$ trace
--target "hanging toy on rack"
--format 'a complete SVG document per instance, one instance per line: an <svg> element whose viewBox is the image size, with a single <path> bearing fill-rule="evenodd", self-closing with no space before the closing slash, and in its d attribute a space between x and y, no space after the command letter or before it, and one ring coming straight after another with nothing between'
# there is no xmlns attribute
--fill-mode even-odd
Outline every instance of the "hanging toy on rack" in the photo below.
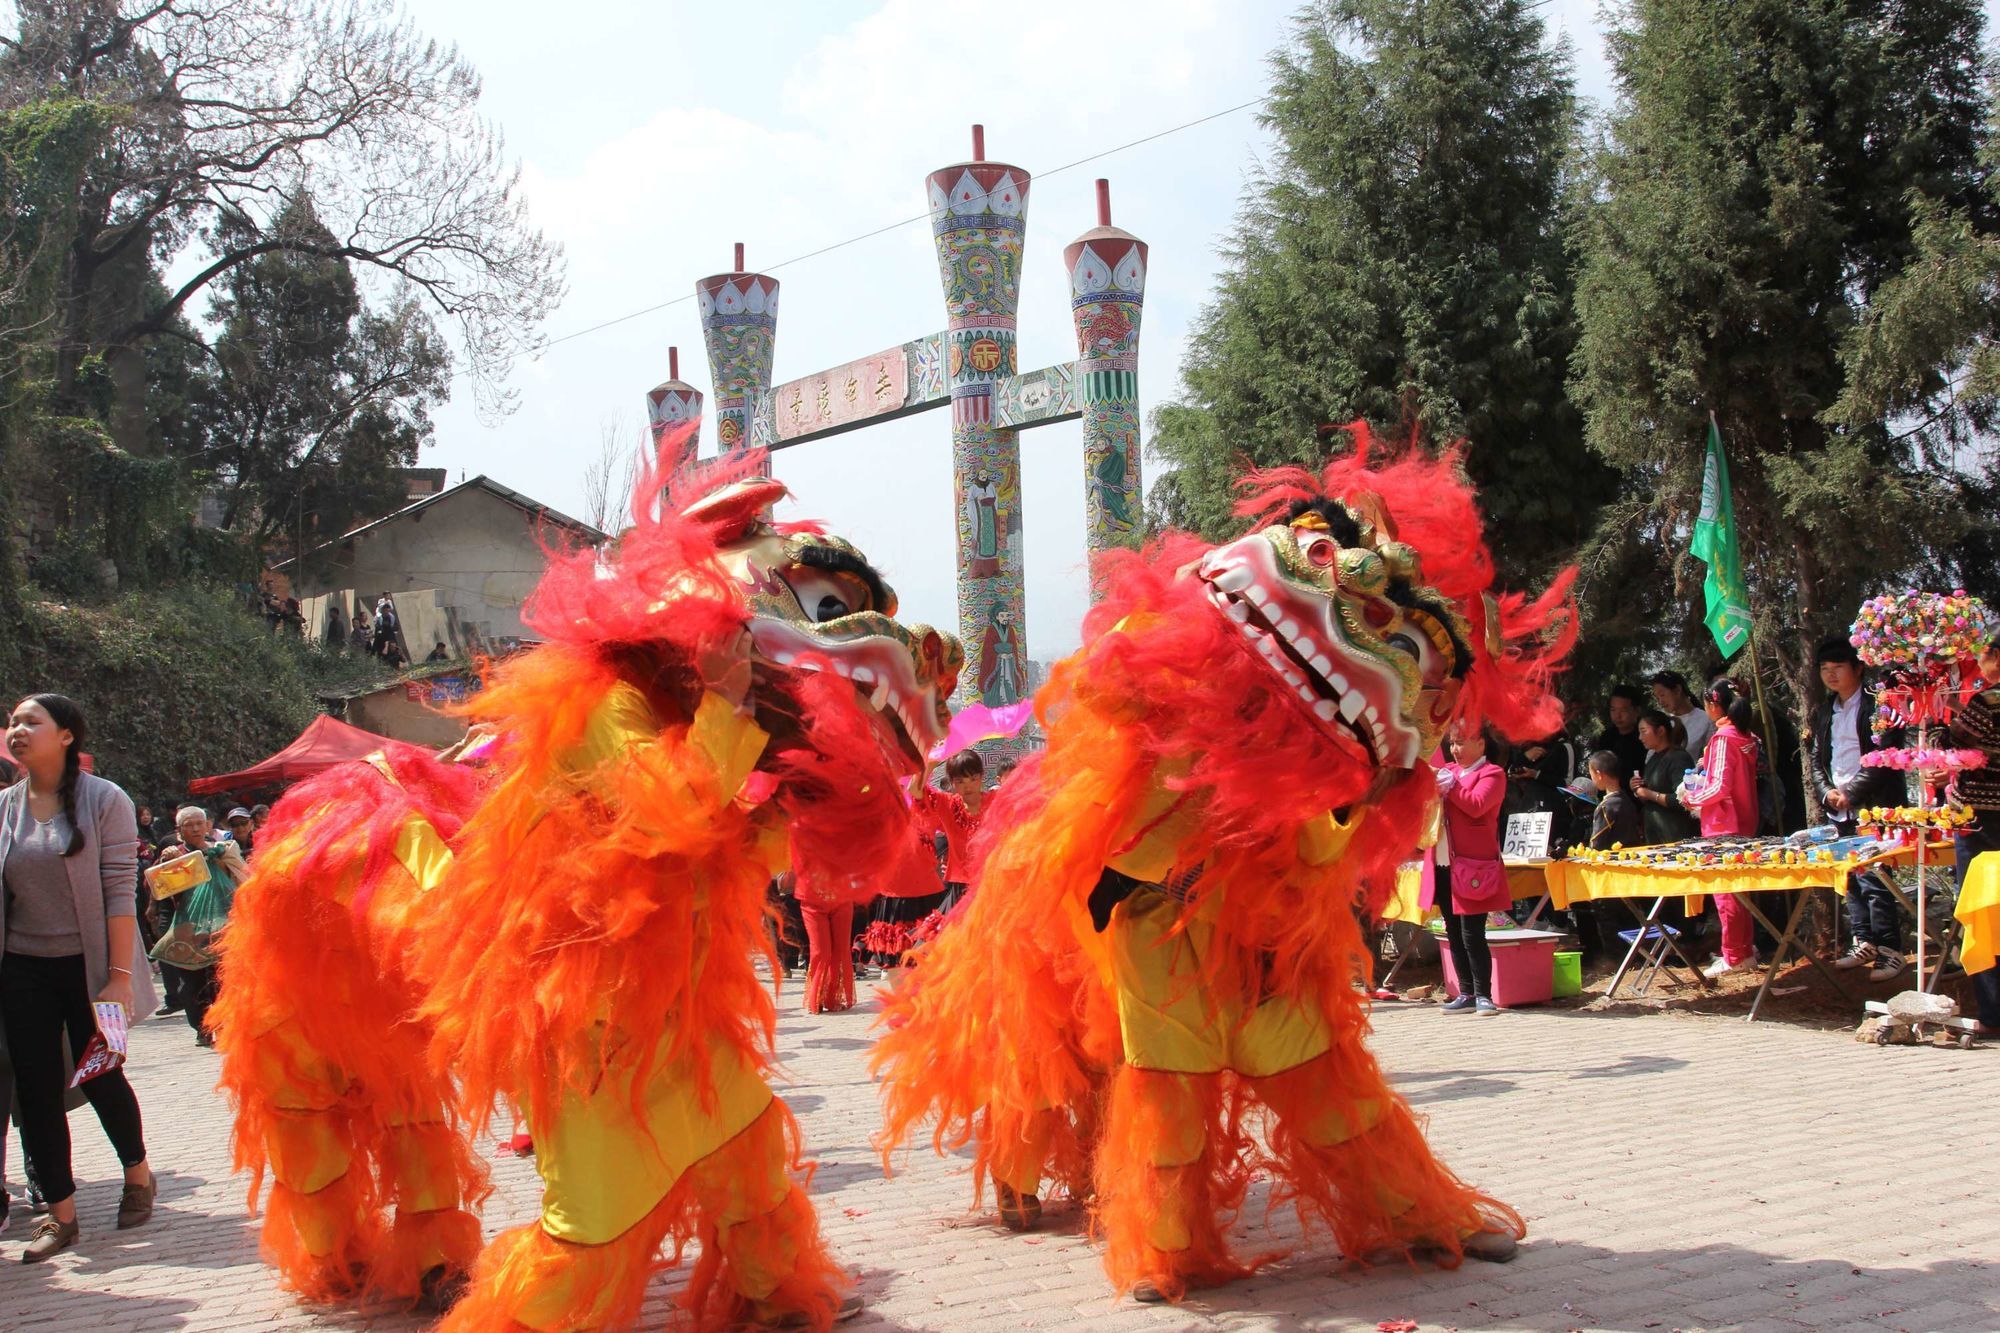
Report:
<svg viewBox="0 0 2000 1333"><path fill-rule="evenodd" d="M1927 935L1925 878L1930 841L1964 822L1962 809L1951 798L1950 785L1959 771L1984 765L1982 752L1950 748L1948 740L1950 719L1981 683L1976 659L2000 627L2000 620L1983 601L1958 588L1949 594L1910 591L1873 597L1862 605L1849 633L1860 660L1884 673L1872 727L1879 737L1891 729L1903 729L1911 745L1882 748L1861 757L1862 764L1916 772L1920 800L1915 808L1870 809L1862 821L1869 832L1914 845L1917 876L1917 975L1919 990L1925 988Z"/></svg>
<svg viewBox="0 0 2000 1333"><path fill-rule="evenodd" d="M1897 727L1911 735L1914 745L1880 749L1862 757L1863 764L1918 772L1925 792L1924 807L1934 806L1940 789L1959 771L1984 765L1982 752L1949 748L1944 739L1951 719L1966 698L1981 685L1975 661L2000 624L1984 602L1960 589L1947 595L1914 591L1877 596L1862 604L1849 636L1863 662L1884 672L1873 726L1878 735Z"/></svg>

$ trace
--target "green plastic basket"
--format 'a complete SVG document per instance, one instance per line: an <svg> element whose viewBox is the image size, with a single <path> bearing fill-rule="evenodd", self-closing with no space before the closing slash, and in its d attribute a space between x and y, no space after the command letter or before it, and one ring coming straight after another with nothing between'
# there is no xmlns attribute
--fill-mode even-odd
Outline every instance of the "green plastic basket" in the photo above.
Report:
<svg viewBox="0 0 2000 1333"><path fill-rule="evenodd" d="M1576 997L1582 993L1582 954L1578 952L1559 952L1553 954L1552 989L1552 998Z"/></svg>

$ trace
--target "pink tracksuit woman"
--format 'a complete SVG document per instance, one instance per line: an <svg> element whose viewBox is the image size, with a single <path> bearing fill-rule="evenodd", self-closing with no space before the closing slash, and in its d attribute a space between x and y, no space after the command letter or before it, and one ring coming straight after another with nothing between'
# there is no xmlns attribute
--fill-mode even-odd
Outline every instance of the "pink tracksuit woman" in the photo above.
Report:
<svg viewBox="0 0 2000 1333"><path fill-rule="evenodd" d="M1703 837L1755 835L1760 821L1757 776L1759 742L1750 730L1754 720L1754 708L1725 681L1711 686L1704 700L1706 711L1718 726L1705 747L1700 770L1690 771L1679 790L1683 805L1698 813ZM1716 896L1722 936L1721 960L1707 971L1715 976L1754 961L1753 917L1736 894Z"/></svg>

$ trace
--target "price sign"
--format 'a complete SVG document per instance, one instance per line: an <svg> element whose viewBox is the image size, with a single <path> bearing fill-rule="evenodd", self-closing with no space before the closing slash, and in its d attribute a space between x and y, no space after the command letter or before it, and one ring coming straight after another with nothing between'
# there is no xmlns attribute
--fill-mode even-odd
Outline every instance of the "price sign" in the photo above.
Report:
<svg viewBox="0 0 2000 1333"><path fill-rule="evenodd" d="M1516 813L1507 819L1502 848L1503 861L1548 859L1554 815L1550 812Z"/></svg>

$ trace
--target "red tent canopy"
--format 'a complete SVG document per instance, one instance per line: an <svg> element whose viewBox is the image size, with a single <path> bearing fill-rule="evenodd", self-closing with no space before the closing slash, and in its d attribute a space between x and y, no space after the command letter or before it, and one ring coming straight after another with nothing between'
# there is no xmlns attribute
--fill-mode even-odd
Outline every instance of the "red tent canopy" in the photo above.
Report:
<svg viewBox="0 0 2000 1333"><path fill-rule="evenodd" d="M375 751L399 746L398 742L323 714L315 718L293 742L254 766L234 773L200 778L190 783L191 792L202 795L292 783L311 777L336 764L364 757Z"/></svg>

